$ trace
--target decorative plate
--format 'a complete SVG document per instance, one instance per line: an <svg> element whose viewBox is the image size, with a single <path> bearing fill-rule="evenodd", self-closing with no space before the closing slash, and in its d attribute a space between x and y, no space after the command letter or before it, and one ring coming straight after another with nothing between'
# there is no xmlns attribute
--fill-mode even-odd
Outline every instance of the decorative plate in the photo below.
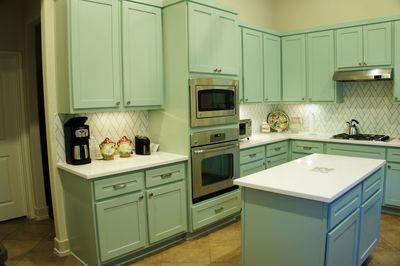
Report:
<svg viewBox="0 0 400 266"><path fill-rule="evenodd" d="M281 132L285 130L288 127L289 123L289 118L287 114L285 112L281 111L276 111L269 113L267 117L267 123L270 125L271 129L278 131L276 132Z"/></svg>

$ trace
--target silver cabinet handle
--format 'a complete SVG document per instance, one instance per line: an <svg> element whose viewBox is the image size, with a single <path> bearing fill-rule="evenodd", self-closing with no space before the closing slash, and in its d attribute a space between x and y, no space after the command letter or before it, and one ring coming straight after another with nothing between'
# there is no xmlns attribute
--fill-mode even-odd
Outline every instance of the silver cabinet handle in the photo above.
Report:
<svg viewBox="0 0 400 266"><path fill-rule="evenodd" d="M363 62L364 66L366 66L368 64L365 62Z"/></svg>
<svg viewBox="0 0 400 266"><path fill-rule="evenodd" d="M387 168L390 169L391 169L391 165L387 165Z"/></svg>
<svg viewBox="0 0 400 266"><path fill-rule="evenodd" d="M142 195L140 196L139 197L139 201L144 199L144 196Z"/></svg>
<svg viewBox="0 0 400 266"><path fill-rule="evenodd" d="M277 147L273 150L277 151L281 150L281 147Z"/></svg>
<svg viewBox="0 0 400 266"><path fill-rule="evenodd" d="M303 147L304 150L311 150L313 148L311 147Z"/></svg>
<svg viewBox="0 0 400 266"><path fill-rule="evenodd" d="M303 101L306 99L304 97L300 99Z"/></svg>
<svg viewBox="0 0 400 266"><path fill-rule="evenodd" d="M218 72L218 68L216 68L215 67L214 72Z"/></svg>
<svg viewBox="0 0 400 266"><path fill-rule="evenodd" d="M248 100L249 99L245 99L246 103Z"/></svg>
<svg viewBox="0 0 400 266"><path fill-rule="evenodd" d="M162 174L161 177L163 179L170 178L171 177L173 173L168 173L166 174Z"/></svg>
<svg viewBox="0 0 400 266"><path fill-rule="evenodd" d="M221 73L222 69L218 69L218 73Z"/></svg>
<svg viewBox="0 0 400 266"><path fill-rule="evenodd" d="M221 208L218 208L214 210L215 214L219 213L223 211L224 207L219 207Z"/></svg>
<svg viewBox="0 0 400 266"><path fill-rule="evenodd" d="M359 66L362 66L362 64L363 63L359 62Z"/></svg>
<svg viewBox="0 0 400 266"><path fill-rule="evenodd" d="M119 184L113 185L113 189L116 190L122 189L127 187L127 184L125 183L121 183L123 184Z"/></svg>
<svg viewBox="0 0 400 266"><path fill-rule="evenodd" d="M255 152L254 154L250 154L249 156L250 158L254 158L257 154Z"/></svg>
<svg viewBox="0 0 400 266"><path fill-rule="evenodd" d="M127 101L126 104L129 105L131 104L131 101Z"/></svg>
<svg viewBox="0 0 400 266"><path fill-rule="evenodd" d="M154 193L149 193L149 198L150 198L154 196Z"/></svg>
<svg viewBox="0 0 400 266"><path fill-rule="evenodd" d="M120 104L119 100L117 103L116 101L116 105L119 106Z"/></svg>

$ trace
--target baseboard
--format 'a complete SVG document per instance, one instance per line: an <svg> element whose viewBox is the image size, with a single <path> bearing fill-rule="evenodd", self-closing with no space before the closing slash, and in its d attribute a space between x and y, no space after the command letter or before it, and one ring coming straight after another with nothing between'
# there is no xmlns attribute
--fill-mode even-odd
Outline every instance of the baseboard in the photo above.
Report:
<svg viewBox="0 0 400 266"><path fill-rule="evenodd" d="M35 220L39 221L44 220L49 218L49 211L47 206L40 208L38 208L34 207L34 210Z"/></svg>
<svg viewBox="0 0 400 266"><path fill-rule="evenodd" d="M60 241L55 236L54 241L54 251L57 256L61 256L60 257L69 255L71 251L70 250L69 240L68 239Z"/></svg>

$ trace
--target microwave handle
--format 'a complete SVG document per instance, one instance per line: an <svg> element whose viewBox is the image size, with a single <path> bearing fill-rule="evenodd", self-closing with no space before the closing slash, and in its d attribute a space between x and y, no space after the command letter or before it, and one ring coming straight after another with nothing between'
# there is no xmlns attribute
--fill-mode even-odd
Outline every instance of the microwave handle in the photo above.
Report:
<svg viewBox="0 0 400 266"><path fill-rule="evenodd" d="M226 150L228 148L234 148L239 146L239 144L232 144L234 145L230 145L216 148L207 149L203 149L194 151L194 154L201 154L206 153L215 152L223 150Z"/></svg>

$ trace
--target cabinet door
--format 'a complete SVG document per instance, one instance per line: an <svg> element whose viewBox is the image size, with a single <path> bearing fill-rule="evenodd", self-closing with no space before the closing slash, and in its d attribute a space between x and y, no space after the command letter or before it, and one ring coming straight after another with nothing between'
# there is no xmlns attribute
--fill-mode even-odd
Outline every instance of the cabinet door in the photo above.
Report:
<svg viewBox="0 0 400 266"><path fill-rule="evenodd" d="M308 50L308 95L310 101L334 101L335 97L335 85L332 76L334 72L334 42L333 31L312 33L307 35L308 45L307 52Z"/></svg>
<svg viewBox="0 0 400 266"><path fill-rule="evenodd" d="M363 66L363 32L362 27L352 27L350 28L340 29L336 31L336 45L337 67L339 68L354 67Z"/></svg>
<svg viewBox="0 0 400 266"><path fill-rule="evenodd" d="M385 23L369 25L363 27L363 41L364 59L363 64L367 66L387 65L391 65L391 60L392 56L391 49L392 45L391 38L392 33L391 28L391 22Z"/></svg>
<svg viewBox="0 0 400 266"><path fill-rule="evenodd" d="M263 62L262 37L262 33L254 30L246 29L242 29L243 69L243 79L244 99L245 103L263 102Z"/></svg>
<svg viewBox="0 0 400 266"><path fill-rule="evenodd" d="M263 77L264 75L264 102L276 102L281 100L281 41L280 37L268 34L263 34L264 70Z"/></svg>
<svg viewBox="0 0 400 266"><path fill-rule="evenodd" d="M187 230L186 207L186 200L185 183L182 181L148 190L147 193L149 236L150 243L153 243Z"/></svg>
<svg viewBox="0 0 400 266"><path fill-rule="evenodd" d="M357 255L359 228L359 218L360 212L358 208L355 212L354 212L342 222L332 230L328 233L327 237L326 258L325 266L335 266L340 265L355 266L357 263Z"/></svg>
<svg viewBox="0 0 400 266"><path fill-rule="evenodd" d="M97 230L99 241L101 261L106 261L115 257L122 255L140 248L144 247L147 241L146 213L143 193L138 193L134 194L130 194L95 203L97 219Z"/></svg>
<svg viewBox="0 0 400 266"><path fill-rule="evenodd" d="M124 99L124 106L157 106L163 104L163 76L162 45L161 12L160 8L153 7L126 1L123 1L122 22L123 43Z"/></svg>
<svg viewBox="0 0 400 266"><path fill-rule="evenodd" d="M396 21L394 24L394 53L394 70L393 68L394 74L393 88L394 100L396 101L400 101L400 21Z"/></svg>
<svg viewBox="0 0 400 266"><path fill-rule="evenodd" d="M381 214L382 196L382 190L379 190L368 200L361 206L360 234L359 252L358 259L358 265L362 264L372 252L374 247L378 244L379 237L380 221Z"/></svg>
<svg viewBox="0 0 400 266"><path fill-rule="evenodd" d="M306 69L305 42L305 35L301 34L282 38L282 75L283 85L282 89L283 97L283 101L305 101L306 93Z"/></svg>
<svg viewBox="0 0 400 266"><path fill-rule="evenodd" d="M120 37L119 22L120 16L119 5L119 1L115 0L95 0L91 1L85 0L72 0L70 3L71 12L70 23L70 32L71 44L70 49L71 55L70 60L73 104L73 109L108 108L112 107L117 108L120 104L121 79Z"/></svg>
<svg viewBox="0 0 400 266"><path fill-rule="evenodd" d="M400 164L396 163L388 163L387 165L387 169L385 183L385 192L384 201L385 205L391 205L400 207Z"/></svg>
<svg viewBox="0 0 400 266"><path fill-rule="evenodd" d="M240 31L237 22L237 16L231 13L218 10L215 10L214 40L213 50L215 50L214 55L217 59L218 74L224 74L239 75L239 53Z"/></svg>
<svg viewBox="0 0 400 266"><path fill-rule="evenodd" d="M246 164L240 165L240 177L241 177L255 173L260 171L265 170L265 161L263 160L257 160L259 161L251 162Z"/></svg>

